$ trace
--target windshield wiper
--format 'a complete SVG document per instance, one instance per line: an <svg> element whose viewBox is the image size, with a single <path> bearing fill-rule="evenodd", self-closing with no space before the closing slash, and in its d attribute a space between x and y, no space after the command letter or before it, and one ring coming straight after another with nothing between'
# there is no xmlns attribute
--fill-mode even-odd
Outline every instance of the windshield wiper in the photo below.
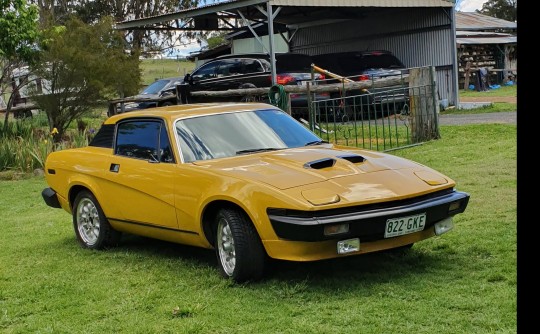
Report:
<svg viewBox="0 0 540 334"><path fill-rule="evenodd" d="M253 153L269 151L273 151L283 149L281 148L256 148L252 149L248 149L237 151L236 154L239 155Z"/></svg>
<svg viewBox="0 0 540 334"><path fill-rule="evenodd" d="M320 140L316 141L312 141L305 144L304 146L311 146L325 144L329 143L328 141Z"/></svg>

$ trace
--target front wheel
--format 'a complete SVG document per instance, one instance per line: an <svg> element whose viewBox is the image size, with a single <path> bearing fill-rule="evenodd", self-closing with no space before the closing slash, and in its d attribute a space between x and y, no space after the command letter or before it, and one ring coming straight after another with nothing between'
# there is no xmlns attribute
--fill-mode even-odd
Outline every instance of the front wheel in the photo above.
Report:
<svg viewBox="0 0 540 334"><path fill-rule="evenodd" d="M103 249L111 246L115 246L118 242L120 237L120 233L112 228L104 214L97 200L93 194L85 190L78 193L75 199L73 207L73 223L76 236L79 243L83 248L94 249Z"/></svg>
<svg viewBox="0 0 540 334"><path fill-rule="evenodd" d="M226 278L230 278L239 283L246 281L254 281L260 279L263 275L266 259L266 255L260 239L257 232L248 217L241 211L234 209L221 209L216 216L216 236L215 247L220 273Z"/></svg>

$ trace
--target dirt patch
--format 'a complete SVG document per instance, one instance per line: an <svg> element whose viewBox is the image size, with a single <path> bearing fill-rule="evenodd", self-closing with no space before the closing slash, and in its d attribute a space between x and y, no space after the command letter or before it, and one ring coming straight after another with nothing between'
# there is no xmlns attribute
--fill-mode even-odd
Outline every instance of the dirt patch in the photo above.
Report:
<svg viewBox="0 0 540 334"><path fill-rule="evenodd" d="M513 103L517 103L517 97L515 96L508 96L504 97L498 96L483 96L479 97L461 97L459 98L460 102L500 102Z"/></svg>

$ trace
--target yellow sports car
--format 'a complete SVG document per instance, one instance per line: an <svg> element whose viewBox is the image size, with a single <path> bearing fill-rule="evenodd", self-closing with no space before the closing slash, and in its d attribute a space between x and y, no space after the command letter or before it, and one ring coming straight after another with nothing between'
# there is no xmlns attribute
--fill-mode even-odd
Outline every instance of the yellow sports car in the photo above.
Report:
<svg viewBox="0 0 540 334"><path fill-rule="evenodd" d="M294 261L311 261L355 255L396 248L408 248L418 241L445 233L453 227L452 217L466 210L470 194L457 191L453 180L423 165L385 153L334 145L322 140L282 110L271 105L259 103L206 104L178 105L119 114L108 118L87 147L53 152L47 157L45 170L48 187L43 190L42 196L47 205L72 213L75 235L83 248L102 249L118 244L122 232L215 250L221 274L238 282L260 279L269 258Z"/></svg>

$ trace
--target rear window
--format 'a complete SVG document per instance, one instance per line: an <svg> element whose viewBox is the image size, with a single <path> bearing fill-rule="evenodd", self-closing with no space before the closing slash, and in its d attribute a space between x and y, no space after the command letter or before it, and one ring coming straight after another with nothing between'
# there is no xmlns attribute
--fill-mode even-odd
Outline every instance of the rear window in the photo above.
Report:
<svg viewBox="0 0 540 334"><path fill-rule="evenodd" d="M350 75L363 72L368 69L377 69L381 68L385 69L398 68L406 68L398 58L391 54L385 53L362 54L360 53L337 53L335 54L328 54L313 56L316 62L315 64L325 69L339 73Z"/></svg>
<svg viewBox="0 0 540 334"><path fill-rule="evenodd" d="M362 65L362 69L377 68L403 68L404 66L395 56L388 54L382 54L378 55L374 54L365 55L361 58L360 62Z"/></svg>
<svg viewBox="0 0 540 334"><path fill-rule="evenodd" d="M311 72L311 64L314 62L310 56L301 54L282 54L280 55L276 55L276 66L277 64L276 70L279 72Z"/></svg>

